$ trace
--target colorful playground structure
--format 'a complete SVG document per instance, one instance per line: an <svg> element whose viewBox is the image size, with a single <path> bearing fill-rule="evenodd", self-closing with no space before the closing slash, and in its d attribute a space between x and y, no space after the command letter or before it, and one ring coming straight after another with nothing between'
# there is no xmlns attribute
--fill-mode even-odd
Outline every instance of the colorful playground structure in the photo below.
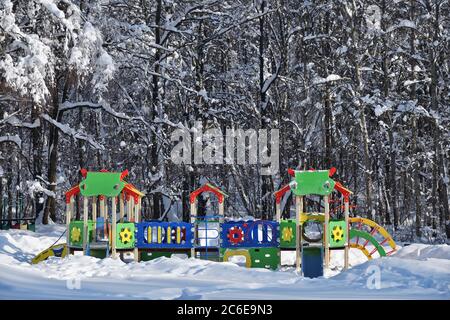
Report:
<svg viewBox="0 0 450 320"><path fill-rule="evenodd" d="M174 254L185 254L190 257L219 261L227 261L234 256L244 256L246 267L276 269L281 266L281 251L295 250L295 266L304 276L315 277L323 275L323 267L329 268L331 251L344 249L344 269L349 268L349 248L360 249L370 260L376 254L382 257L392 254L396 249L395 243L387 231L373 221L363 218L349 216L349 199L351 192L340 183L333 180L332 176L337 171L333 168L329 170L309 171L288 170L293 180L274 194L276 198L276 221L262 220L227 220L225 216L225 199L228 195L208 182L190 194L190 222L141 221L141 199L145 195L124 179L129 172L115 173L105 171L91 172L81 169L83 180L66 192L66 213L67 237L66 244L58 244L41 253L33 259L33 263L37 263L51 256L63 257L81 250L83 254L101 258L108 257L117 258L128 252L133 254L135 261L147 261L163 256L169 257ZM218 206L217 214L198 215L198 197L205 192L211 193L217 198ZM289 191L295 198L295 219L281 219L282 203ZM323 212L305 212L304 198L309 195L319 196L319 208L324 208ZM71 220L74 213L74 199L77 194L83 197L83 211L82 220ZM335 210L330 210L330 202L338 205ZM332 202L330 197L334 193L339 200ZM310 231L315 225L317 232Z"/></svg>

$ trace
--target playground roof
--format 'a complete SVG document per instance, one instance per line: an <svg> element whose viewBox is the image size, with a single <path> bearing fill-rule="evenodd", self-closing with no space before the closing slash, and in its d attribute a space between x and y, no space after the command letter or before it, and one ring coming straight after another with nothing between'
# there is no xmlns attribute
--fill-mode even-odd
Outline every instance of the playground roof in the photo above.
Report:
<svg viewBox="0 0 450 320"><path fill-rule="evenodd" d="M66 203L69 203L71 198L76 195L81 193L84 196L116 197L121 194L127 197L133 197L135 202L137 203L139 198L145 196L145 194L136 189L133 185L123 180L123 179L128 173L127 169L121 173L114 173L103 170L99 172L89 172L82 168L81 173L84 178L79 184L73 187L66 192Z"/></svg>
<svg viewBox="0 0 450 320"><path fill-rule="evenodd" d="M345 187L339 182L333 180L334 182L334 190L338 191L339 192L343 195L345 200L348 201L348 197L354 193ZM277 191L274 194L276 198L276 203L280 203L285 193L291 189L291 184L287 184ZM335 174L336 169L333 167L328 171L329 173L329 177L330 177ZM295 177L295 173L298 171L292 169L288 169L289 176L290 175L294 177ZM312 169L307 172L319 172Z"/></svg>
<svg viewBox="0 0 450 320"><path fill-rule="evenodd" d="M206 183L199 188L194 191L190 194L190 203L194 203L197 197L204 192L211 192L217 196L219 203L223 203L224 197L228 196L225 192L220 189L209 183Z"/></svg>
<svg viewBox="0 0 450 320"><path fill-rule="evenodd" d="M290 185L288 184L279 189L278 191L274 192L274 194L276 198L276 202L277 204L281 203L281 200L286 192L290 190Z"/></svg>
<svg viewBox="0 0 450 320"><path fill-rule="evenodd" d="M128 183L127 183L122 191L122 194L126 196L128 200L128 197L133 197L136 204L138 202L139 198L141 198L145 196L145 194L136 189L132 184Z"/></svg>
<svg viewBox="0 0 450 320"><path fill-rule="evenodd" d="M344 197L344 198L348 200L349 195L352 194L353 194L353 192L343 186L340 182L336 182L334 188L336 190L340 192Z"/></svg>

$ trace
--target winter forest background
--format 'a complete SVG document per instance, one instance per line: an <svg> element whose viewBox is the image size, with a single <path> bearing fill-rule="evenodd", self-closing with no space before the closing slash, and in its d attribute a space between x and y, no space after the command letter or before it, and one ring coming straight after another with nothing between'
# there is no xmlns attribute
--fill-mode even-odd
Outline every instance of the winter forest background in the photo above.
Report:
<svg viewBox="0 0 450 320"><path fill-rule="evenodd" d="M85 1L63 0L0 0L0 199L0 209L6 208L6 216L15 217L18 199L23 198L26 217L38 216L45 223L64 220L64 191L80 181L79 169L120 171L130 169L128 180L148 195L143 199L144 216L149 219L167 218L171 214L188 219L188 194L206 180L222 188L229 194L226 205L226 215L272 218L274 211L274 192L289 181L287 168L316 169L338 168L335 178L353 190L352 204L355 214L371 218L387 226L399 237L444 241L449 236L450 94L450 6L449 0L319 1L276 0L153 0L137 1L117 0ZM195 121L202 121L204 128L280 128L280 173L273 176L261 176L259 166L221 165L176 166L172 163L170 134L176 128L191 128ZM293 202L290 198L284 209L285 216Z"/></svg>

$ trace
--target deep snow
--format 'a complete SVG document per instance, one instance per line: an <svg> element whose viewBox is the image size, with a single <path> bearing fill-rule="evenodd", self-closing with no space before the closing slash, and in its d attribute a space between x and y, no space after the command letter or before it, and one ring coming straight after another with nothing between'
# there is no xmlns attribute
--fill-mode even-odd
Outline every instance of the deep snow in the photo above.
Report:
<svg viewBox="0 0 450 320"><path fill-rule="evenodd" d="M125 263L119 260L107 259L99 259L77 255L64 259L52 258L37 265L30 265L29 261L38 253L53 244L64 230L64 226L58 225L43 226L39 225L36 233L19 230L0 231L0 299L381 299L450 299L450 247L446 245L431 245L415 244L402 248L393 256L367 262L365 257L357 250L352 249L350 253L351 270L340 272L341 268L334 265L342 265L342 252L332 251L332 270L326 272L325 277L316 279L306 279L296 274L294 268L283 266L279 272L262 269L246 269L238 263L220 263L176 257L170 259L162 258L147 262L135 263ZM373 274L374 270L380 270L380 289L372 289L377 273ZM282 263L292 261L292 254L282 255Z"/></svg>

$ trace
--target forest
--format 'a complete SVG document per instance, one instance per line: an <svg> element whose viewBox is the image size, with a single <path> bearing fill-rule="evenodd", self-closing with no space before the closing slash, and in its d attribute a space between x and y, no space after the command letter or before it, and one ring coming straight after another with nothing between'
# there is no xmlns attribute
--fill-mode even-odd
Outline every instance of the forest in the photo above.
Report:
<svg viewBox="0 0 450 320"><path fill-rule="evenodd" d="M446 0L232 0L0 0L0 208L3 218L35 217L44 224L64 221L64 192L81 179L80 169L120 171L129 170L129 180L146 194L142 206L147 219L189 219L189 193L207 181L227 192L226 215L237 217L273 218L275 205L274 192L290 181L287 169L337 169L335 178L353 191L351 202L352 214L370 218L386 226L398 237L440 242L450 238L449 184L450 168L450 2ZM190 130L199 121L205 129L216 128L225 134L228 128L279 130L278 173L262 175L263 165L219 164L195 163L182 165L171 162L172 132L177 129ZM284 207L283 215L288 216L294 200L290 197Z"/></svg>

